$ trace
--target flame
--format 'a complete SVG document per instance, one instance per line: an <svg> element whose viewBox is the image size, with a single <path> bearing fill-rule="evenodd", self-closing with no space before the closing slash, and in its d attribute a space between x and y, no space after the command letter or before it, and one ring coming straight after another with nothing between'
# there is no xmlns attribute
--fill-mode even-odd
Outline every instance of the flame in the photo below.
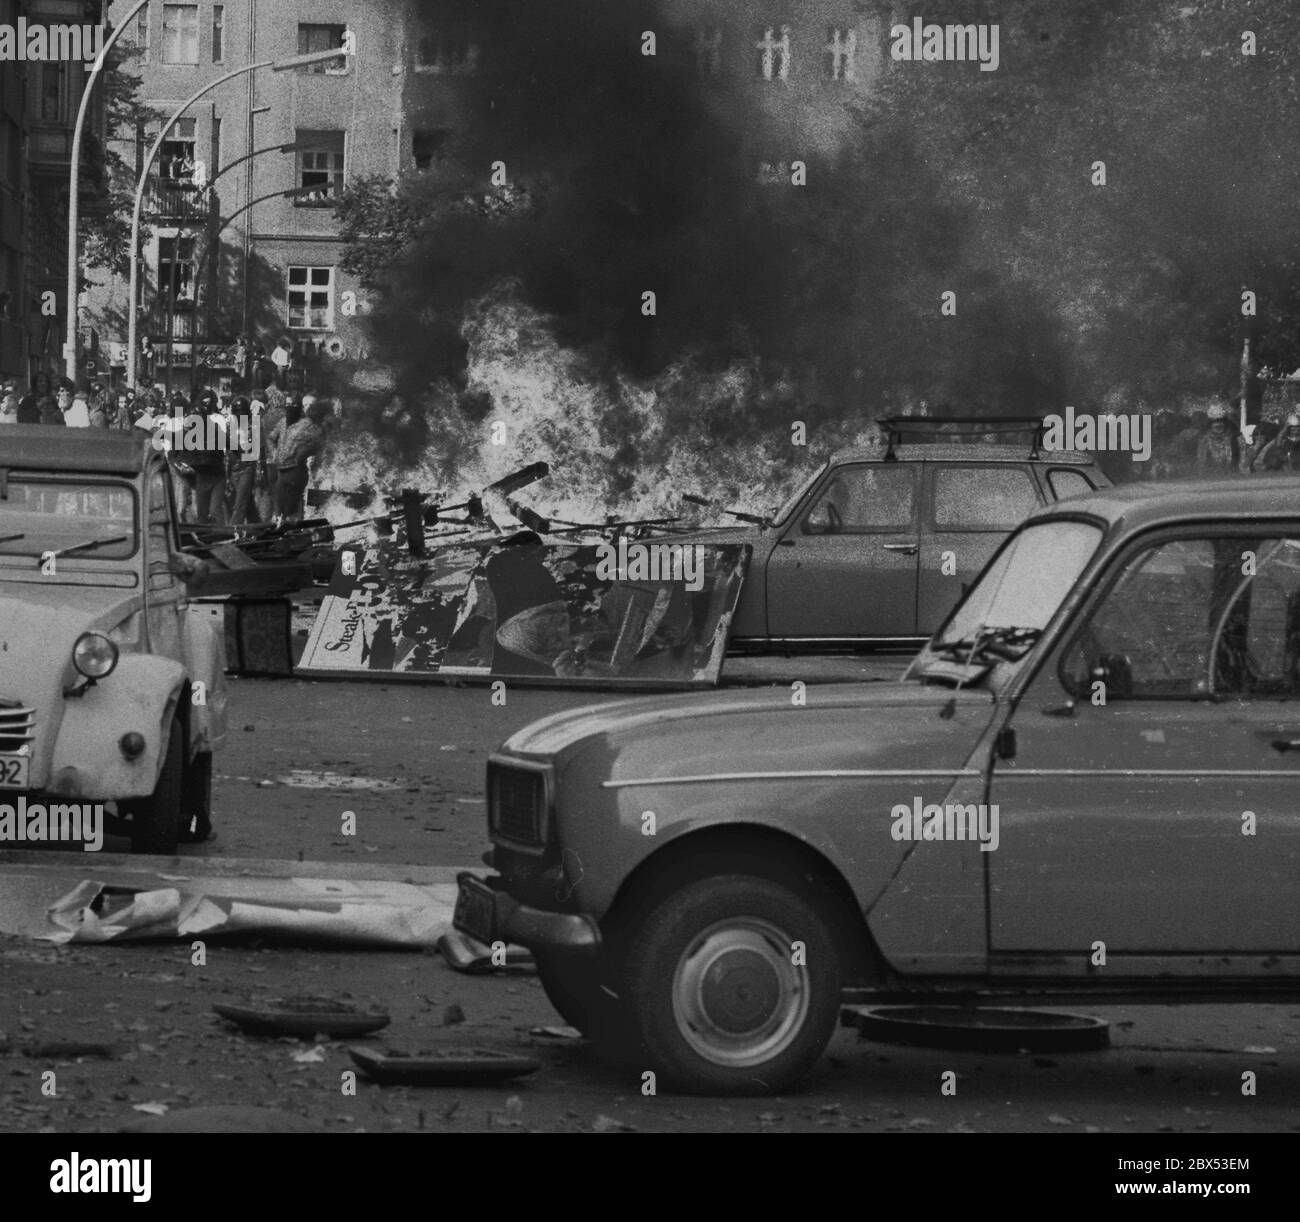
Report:
<svg viewBox="0 0 1300 1222"><path fill-rule="evenodd" d="M681 493L703 494L719 505L766 513L780 505L815 464L839 446L864 443L866 433L807 427L808 445L792 445L793 408L785 428L742 440L765 397L781 391L764 383L757 362L736 362L722 371L704 371L689 357L644 383L604 371L593 357L560 344L550 319L524 303L508 280L469 306L461 329L468 346L467 388L492 403L485 420L470 421L458 409L450 387L433 386L420 404L436 440L400 467L385 456L377 437L345 418L342 433L331 441L316 486L346 491L372 486L377 493L365 510L349 509L336 497L322 511L335 522L384 512L383 494L414 486L450 504L531 462L544 459L551 465L550 477L519 492L518 499L551 519L595 523L612 514L627 518L673 517L682 513ZM685 515L706 524L731 520L688 504ZM394 400L385 414L397 414L404 406Z"/></svg>

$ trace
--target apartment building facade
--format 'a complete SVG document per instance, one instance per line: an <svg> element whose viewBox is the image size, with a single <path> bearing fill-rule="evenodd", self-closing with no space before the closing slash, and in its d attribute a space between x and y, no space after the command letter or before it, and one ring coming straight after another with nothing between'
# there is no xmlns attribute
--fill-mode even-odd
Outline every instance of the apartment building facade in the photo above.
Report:
<svg viewBox="0 0 1300 1222"><path fill-rule="evenodd" d="M364 293L339 267L342 249L333 209L336 195L353 176L392 175L401 167L394 136L400 125L404 20L399 0L312 0L236 0L177 3L149 0L124 36L140 51L133 68L141 77L140 98L154 114L137 132L118 132L119 147L139 171L163 124L206 84L219 81L183 112L164 139L150 168L142 213L148 235L140 278L138 378L186 390L201 385L263 384L273 375L299 385L304 374L320 379L333 363L364 358ZM126 363L126 284L106 278L95 292L94 313L111 327L113 373L120 378ZM277 62L302 54L342 47L346 31L354 38L355 56L295 69L277 70ZM118 2L111 12L126 12L130 3Z"/></svg>

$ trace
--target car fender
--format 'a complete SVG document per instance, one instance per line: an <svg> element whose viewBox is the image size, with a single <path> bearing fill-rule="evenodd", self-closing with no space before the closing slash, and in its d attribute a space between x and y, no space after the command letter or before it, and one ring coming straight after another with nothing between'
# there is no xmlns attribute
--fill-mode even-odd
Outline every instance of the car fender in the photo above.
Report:
<svg viewBox="0 0 1300 1222"><path fill-rule="evenodd" d="M189 755L216 751L224 745L227 731L227 709L228 695L225 676L226 662L224 637L209 616L187 612L182 618L183 650L188 666L191 683L190 706L187 713L189 733Z"/></svg>
<svg viewBox="0 0 1300 1222"><path fill-rule="evenodd" d="M50 766L48 793L64 797L109 800L149 796L155 787L166 751L166 738L186 680L185 668L172 659L146 654L124 654L110 676L83 689L81 695L64 698L61 723ZM119 740L131 730L142 734L146 750L133 760L124 757Z"/></svg>

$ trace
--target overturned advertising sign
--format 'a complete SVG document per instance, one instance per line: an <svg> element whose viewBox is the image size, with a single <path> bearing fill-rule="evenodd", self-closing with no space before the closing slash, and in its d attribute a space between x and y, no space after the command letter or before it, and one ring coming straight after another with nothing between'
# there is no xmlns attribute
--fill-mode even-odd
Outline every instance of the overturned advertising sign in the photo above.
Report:
<svg viewBox="0 0 1300 1222"><path fill-rule="evenodd" d="M297 671L316 678L374 675L411 678L506 679L594 686L682 686L717 682L750 551L749 546L677 544L666 540L576 544L548 542L529 530L511 537L449 543L418 559L391 541L342 551Z"/></svg>

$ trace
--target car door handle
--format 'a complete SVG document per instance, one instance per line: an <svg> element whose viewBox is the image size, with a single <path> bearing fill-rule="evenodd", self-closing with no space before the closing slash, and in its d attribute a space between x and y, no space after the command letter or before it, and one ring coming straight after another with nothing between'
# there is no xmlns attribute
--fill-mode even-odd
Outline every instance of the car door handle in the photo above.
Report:
<svg viewBox="0 0 1300 1222"><path fill-rule="evenodd" d="M777 545L780 546L792 547L796 545L796 541L791 538L782 538L777 541Z"/></svg>
<svg viewBox="0 0 1300 1222"><path fill-rule="evenodd" d="M908 555L915 555L919 549L919 545L915 543L887 543L883 545L884 549Z"/></svg>
<svg viewBox="0 0 1300 1222"><path fill-rule="evenodd" d="M1272 739L1271 746L1276 750L1283 753L1289 751L1295 750L1300 751L1300 739Z"/></svg>

